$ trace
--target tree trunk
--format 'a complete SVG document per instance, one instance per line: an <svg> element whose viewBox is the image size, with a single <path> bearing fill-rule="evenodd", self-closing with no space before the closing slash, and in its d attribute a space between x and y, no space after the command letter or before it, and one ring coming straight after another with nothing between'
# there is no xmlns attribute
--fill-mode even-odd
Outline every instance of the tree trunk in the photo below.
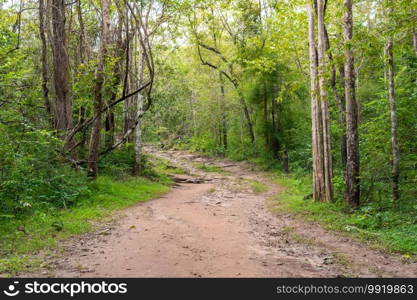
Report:
<svg viewBox="0 0 417 300"><path fill-rule="evenodd" d="M49 98L48 77L47 49L47 45L45 31L45 9L44 0L39 0L39 29L42 46L41 51L42 73L42 88L45 108L48 115L48 119L50 120L50 124L54 124L51 105Z"/></svg>
<svg viewBox="0 0 417 300"><path fill-rule="evenodd" d="M79 0L77 4L77 12L78 20L80 28L79 39L79 52L81 63L85 63L86 56L88 59L87 45L86 47L85 34L84 23L82 14L81 1L82 0Z"/></svg>
<svg viewBox="0 0 417 300"><path fill-rule="evenodd" d="M250 138L251 143L255 148L255 138L252 120L250 114L249 110L242 92L240 91L239 82L235 80L231 80L232 83L237 92L239 97L239 101L242 107L245 119L246 119L246 124L248 129L248 133Z"/></svg>
<svg viewBox="0 0 417 300"><path fill-rule="evenodd" d="M93 123L92 127L92 131L90 140L90 144L88 164L88 173L89 177L96 178L97 176L98 166L97 166L99 150L100 140L101 118L101 112L103 104L103 95L104 73L104 69L107 52L107 44L109 24L109 5L108 0L101 0L102 12L101 37L101 43L96 73L94 93L94 115L98 116Z"/></svg>
<svg viewBox="0 0 417 300"><path fill-rule="evenodd" d="M130 48L128 56L129 62L125 62L130 64L131 69L134 72L129 73L128 78L128 86L130 90L135 90L137 87L138 81L136 76L138 76L137 69L138 71L135 49L137 49L137 37L134 36L129 44L129 48ZM125 133L135 122L135 112L137 109L136 105L137 103L138 95L134 95L136 96L130 98L125 101L125 107L124 105L125 113L124 119ZM128 141L133 142L133 137L129 137ZM126 72L128 72L130 66L126 65Z"/></svg>
<svg viewBox="0 0 417 300"><path fill-rule="evenodd" d="M107 112L105 122L105 129L106 133L105 137L105 145L108 147L114 144L115 138L115 125L116 127L115 120L115 114L113 109L111 109Z"/></svg>
<svg viewBox="0 0 417 300"><path fill-rule="evenodd" d="M339 109L339 117L338 121L339 125L342 130L342 134L340 138L340 153L343 171L345 175L346 169L347 158L346 131L346 108L345 93L339 94L337 87L337 75L336 66L333 65L332 70L332 74L331 83L332 89L337 105ZM343 88L345 88L345 81L344 79L345 75L344 66L343 65L339 68L340 84Z"/></svg>
<svg viewBox="0 0 417 300"><path fill-rule="evenodd" d="M249 133L250 140L252 145L255 147L255 137L254 133L253 124L251 119L249 110L245 103L244 108L244 112L246 120L247 120L247 124ZM241 98L241 102L244 102L244 100L245 99Z"/></svg>
<svg viewBox="0 0 417 300"><path fill-rule="evenodd" d="M278 93L278 87L276 83L274 83L272 87L272 91L271 104L270 103L271 109L271 129L272 127L271 136L271 144L272 148L273 156L276 159L280 159L280 155L281 145L277 137L277 136L279 132L279 126L277 126L278 123L276 119L276 111L277 109L276 96Z"/></svg>
<svg viewBox="0 0 417 300"><path fill-rule="evenodd" d="M282 162L283 168L284 173L288 174L289 172L289 160L288 153L287 149L284 149L282 152L281 158Z"/></svg>
<svg viewBox="0 0 417 300"><path fill-rule="evenodd" d="M315 38L315 21L312 0L307 0L308 28L309 49L310 71L310 83L311 105L312 133L312 157L313 163L313 198L316 200L322 200L324 193L323 161L322 151L321 132L321 122L319 105L318 100L318 92L319 90L317 76L318 70L317 52Z"/></svg>
<svg viewBox="0 0 417 300"><path fill-rule="evenodd" d="M243 112L245 117L248 130L248 132L250 139L251 143L255 148L255 137L254 132L253 125L250 114L249 109L247 105L243 95L241 91L240 92L239 87L236 83L235 86L235 87L238 92L239 98L239 100L242 106Z"/></svg>
<svg viewBox="0 0 417 300"><path fill-rule="evenodd" d="M69 95L69 60L67 52L66 31L65 27L66 19L66 9L64 0L52 0L52 39L51 37L53 54L54 80L54 85L56 98L55 109L55 129L61 133L64 136L67 131L72 127L72 106ZM74 140L71 139L66 142L66 148L70 148Z"/></svg>
<svg viewBox="0 0 417 300"><path fill-rule="evenodd" d="M226 105L225 96L224 82L222 74L219 72L220 92L220 98L221 118L222 137L223 136L222 142L224 150L226 151L228 146L227 129Z"/></svg>
<svg viewBox="0 0 417 300"><path fill-rule="evenodd" d="M352 0L345 0L344 3L345 7L344 24L345 56L345 88L346 110L346 138L347 154L346 169L345 184L346 182L345 199L346 203L351 207L356 207L359 205L360 197L360 185L359 178L360 174L359 163L360 158L359 153L358 117L358 108L355 96L355 82L354 59L352 49L353 22L352 17Z"/></svg>
<svg viewBox="0 0 417 300"><path fill-rule="evenodd" d="M126 40L123 39L123 16L120 16L121 20L119 22L116 35L117 35L116 48L115 46L114 52L115 58L118 59L114 64L112 73L113 75L113 79L112 86L110 90L109 103L113 103L116 99L118 92L118 87L122 81L124 77L122 65L124 56L128 42L128 35L126 35ZM113 108L108 110L106 115L105 126L106 135L105 146L109 147L114 144L115 140L116 129L115 118L115 112ZM126 91L123 91L122 97L126 95ZM123 11L119 9L119 13L123 13Z"/></svg>
<svg viewBox="0 0 417 300"><path fill-rule="evenodd" d="M397 133L397 114L395 92L395 77L394 68L393 45L393 40L391 36L387 42L386 49L387 60L388 78L388 82L389 100L390 108L391 130L392 152L392 197L395 205L397 205L398 201L400 198L399 184L400 168L400 156L398 140Z"/></svg>
<svg viewBox="0 0 417 300"><path fill-rule="evenodd" d="M416 56L417 54L417 32L414 32L413 35L413 44Z"/></svg>
<svg viewBox="0 0 417 300"><path fill-rule="evenodd" d="M325 193L322 200L328 202L332 201L333 195L333 191L332 178L333 174L332 163L331 148L329 124L329 117L327 96L325 74L327 63L325 52L326 48L326 43L324 19L324 11L325 9L323 0L317 0L317 13L318 19L317 23L318 31L318 58L319 64L318 71L320 98L320 102L322 121L323 150L324 164L324 173Z"/></svg>
<svg viewBox="0 0 417 300"><path fill-rule="evenodd" d="M142 166L141 162L142 158L142 121L140 117L137 121L137 126L136 126L134 134L135 134L134 139L134 153L135 151L133 170L133 175L137 176L142 174ZM139 93L137 100L137 109L140 113L143 109L143 95Z"/></svg>
<svg viewBox="0 0 417 300"><path fill-rule="evenodd" d="M344 93L339 93L337 86L337 69L331 51L329 51L330 47L330 43L326 26L325 27L326 51L328 51L328 57L330 61L332 66L331 73L331 78L330 83L334 97L339 109L339 118L338 122L342 130L342 134L340 139L340 143L341 151L340 150L341 157L342 167L345 177L347 156L346 147L346 108L346 104ZM340 80L340 84L344 91L345 84L344 77L344 65L340 65L339 70Z"/></svg>
<svg viewBox="0 0 417 300"><path fill-rule="evenodd" d="M346 104L345 93L342 93L344 94L340 96L340 101L338 101L338 103L340 111L339 119L339 123L343 129L343 133L341 137L341 156L343 168L344 172L346 172L347 157L347 147L346 126ZM340 64L339 70L340 82L340 86L345 87L345 73L344 66Z"/></svg>
<svg viewBox="0 0 417 300"><path fill-rule="evenodd" d="M264 117L264 130L265 146L265 150L269 151L270 149L273 151L270 138L270 132L268 126L268 99L266 82L264 82L263 85L263 89L264 89L263 93L263 97L264 113L263 111Z"/></svg>
<svg viewBox="0 0 417 300"><path fill-rule="evenodd" d="M197 134L197 125L195 104L196 102L196 93L193 89L191 92L190 98L190 102L191 118L193 130L193 136L196 136Z"/></svg>
<svg viewBox="0 0 417 300"><path fill-rule="evenodd" d="M135 153L133 169L133 175L140 175L142 171L141 169L142 151L142 117L138 117L137 121L137 125L135 129L134 144L134 149ZM138 86L142 86L144 79L145 55L142 53L140 61L140 64L138 68L139 79ZM143 110L144 100L143 96L140 92L136 100L136 106L137 116L141 116L143 114Z"/></svg>

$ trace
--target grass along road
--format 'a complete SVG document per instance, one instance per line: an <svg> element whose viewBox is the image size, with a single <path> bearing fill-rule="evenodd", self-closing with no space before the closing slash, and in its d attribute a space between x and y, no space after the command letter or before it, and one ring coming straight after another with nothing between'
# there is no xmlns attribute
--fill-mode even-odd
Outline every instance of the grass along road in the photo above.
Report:
<svg viewBox="0 0 417 300"><path fill-rule="evenodd" d="M358 241L326 229L317 224L301 220L288 211L271 212L270 207L282 194L285 189L269 178L266 173L255 171L247 164L207 158L183 151L161 151L155 148L147 148L148 153L166 160L175 168L184 169L186 174L177 174L178 185L164 196L151 201L133 206L121 213L117 219L103 230L81 236L68 245L65 254L49 262L55 267L36 275L58 277L74 276L79 277L321 277L356 276L377 277L381 276L416 277L416 262L404 261L400 255L386 253L373 249ZM207 172L195 164L214 166L228 172Z"/></svg>

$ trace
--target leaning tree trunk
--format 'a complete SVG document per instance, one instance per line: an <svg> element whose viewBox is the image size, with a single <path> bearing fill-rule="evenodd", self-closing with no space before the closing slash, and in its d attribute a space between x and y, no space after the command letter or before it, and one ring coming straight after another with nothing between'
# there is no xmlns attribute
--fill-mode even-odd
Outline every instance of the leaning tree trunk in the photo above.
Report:
<svg viewBox="0 0 417 300"><path fill-rule="evenodd" d="M352 0L345 0L344 32L345 48L345 88L346 110L346 139L347 155L345 181L346 185L345 196L345 202L351 207L358 207L360 199L359 164L360 159L359 152L358 123L358 108L355 96L355 82L354 59L351 45L353 32L352 7Z"/></svg>
<svg viewBox="0 0 417 300"><path fill-rule="evenodd" d="M317 23L318 31L318 57L319 65L318 72L320 96L320 103L322 120L323 146L324 168L324 174L325 192L324 196L321 200L329 202L332 201L333 195L333 191L332 178L333 174L331 148L329 124L329 116L327 96L325 75L325 71L327 64L325 52L326 47L326 43L324 19L324 0L317 0L317 13L318 19Z"/></svg>
<svg viewBox="0 0 417 300"><path fill-rule="evenodd" d="M253 123L250 114L249 109L245 103L243 96L241 94L241 99L240 97L241 103L245 104L243 108L245 116L247 122L248 130L251 143L255 148L255 136L253 127Z"/></svg>
<svg viewBox="0 0 417 300"><path fill-rule="evenodd" d="M319 90L317 76L318 70L317 52L315 38L315 22L313 6L311 0L307 0L308 28L309 49L310 69L310 82L311 104L312 134L312 139L313 179L313 197L316 201L322 199L324 192L323 162L321 136L320 132L321 124L320 112L318 100L318 92Z"/></svg>
<svg viewBox="0 0 417 300"><path fill-rule="evenodd" d="M103 95L104 73L104 69L107 52L107 44L109 25L109 5L108 0L102 0L101 4L102 6L102 13L101 36L101 43L96 73L94 93L94 115L98 117L93 121L90 143L88 165L88 176L96 179L98 170L98 160L100 140L101 120L101 113L103 105Z"/></svg>
<svg viewBox="0 0 417 300"><path fill-rule="evenodd" d="M246 122L250 139L252 145L255 147L255 137L252 119L251 118L249 109L247 105L244 97L242 92L239 89L239 85L236 83L234 83L234 87L235 87L238 93L239 97L240 105L241 103L242 107Z"/></svg>
<svg viewBox="0 0 417 300"><path fill-rule="evenodd" d="M391 126L392 155L392 196L395 205L400 198L399 184L400 168L400 156L398 139L397 134L397 111L396 107L395 86L395 82L393 49L393 40L391 36L387 42L386 49L387 60L388 78L388 85L390 110Z"/></svg>

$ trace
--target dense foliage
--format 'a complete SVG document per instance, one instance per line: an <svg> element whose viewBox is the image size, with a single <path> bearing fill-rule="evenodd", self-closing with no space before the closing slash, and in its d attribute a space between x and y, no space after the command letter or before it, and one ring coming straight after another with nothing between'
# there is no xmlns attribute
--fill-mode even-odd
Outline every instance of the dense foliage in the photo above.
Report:
<svg viewBox="0 0 417 300"><path fill-rule="evenodd" d="M0 0L0 167L0 218L8 219L49 206L64 208L74 204L88 188L87 174L94 178L99 173L123 177L127 170L154 178L159 176L151 171L145 157L141 156L142 134L145 141L159 143L162 148L182 147L210 155L226 156L238 160L251 160L271 170L294 174L297 178L309 178L313 167L311 133L310 71L306 0L281 1L225 0L109 1L53 1L62 4L62 13L67 17L64 23L65 41L58 41L54 21L54 9L47 5L50 1L24 1ZM353 49L356 97L359 108L360 198L360 215L369 217L363 226L383 226L391 222L415 226L417 210L417 53L416 18L417 4L415 0L384 1L380 0L353 1L353 39L348 44L343 37L344 0L326 1L327 63L323 72L328 96L330 135L332 145L334 200L338 212L344 211L345 171L342 142L346 128L343 122L344 108L338 101L345 93L344 81L345 49ZM391 110L389 99L389 67L394 69L397 127L400 158L399 179L400 199L394 202L391 189L393 164ZM62 72L67 73L68 95L67 128L59 127L61 100L56 82ZM57 64L55 56L60 47L64 47L68 57L68 65ZM393 47L393 65L387 59L387 44L391 40ZM40 13L40 3L45 4L43 30ZM47 38L42 44L42 29ZM380 219L378 224L367 224Z"/></svg>
<svg viewBox="0 0 417 300"><path fill-rule="evenodd" d="M163 134L164 143L182 145L212 155L224 155L237 159L260 158L276 166L301 174L311 172L311 130L309 93L307 27L304 1L277 2L229 1L196 1L191 3L189 15L183 21L188 31L188 39L185 44L181 39L171 59L160 70L155 106L152 113L147 116L146 131L149 140L158 141ZM385 54L385 43L389 35L394 35L395 73L399 138L401 158L401 200L397 206L415 210L416 200L416 120L416 66L417 58L413 42L415 18L411 13L414 1L398 1L393 4L394 16L388 20L386 16L387 3L380 1L362 1L354 6L354 48L356 59L357 100L360 107L360 146L362 205L375 205L383 209L394 207L390 192L391 172L391 138ZM329 82L328 88L334 167L335 198L342 201L344 191L343 168L340 142L344 128L339 122L340 109ZM341 37L343 8L342 1L329 1L326 17L332 60L327 74L330 80L332 64L339 68L343 65L343 53L344 43ZM251 142L239 97L244 99L249 108L254 125L255 143ZM240 85L237 89L225 76L219 79L219 69L229 72ZM344 94L340 76L337 72L336 93ZM219 67L211 69L204 61Z"/></svg>

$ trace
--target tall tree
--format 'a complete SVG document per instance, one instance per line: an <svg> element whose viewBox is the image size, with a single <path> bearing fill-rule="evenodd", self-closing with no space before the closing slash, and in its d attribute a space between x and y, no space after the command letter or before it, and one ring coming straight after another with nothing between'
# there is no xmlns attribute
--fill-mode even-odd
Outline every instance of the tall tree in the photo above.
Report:
<svg viewBox="0 0 417 300"><path fill-rule="evenodd" d="M386 64L388 75L388 94L390 109L391 131L392 155L392 198L395 206L400 198L399 182L400 172L400 153L398 139L398 132L396 100L395 87L394 55L393 50L393 37L391 33L389 33L388 39L385 50L386 54ZM391 22L392 10L392 1L388 0L387 3L388 8L387 11L388 18Z"/></svg>
<svg viewBox="0 0 417 300"><path fill-rule="evenodd" d="M255 138L254 127L249 108L242 91L238 79L234 76L232 67L227 60L221 53L218 49L209 46L202 43L198 43L197 48L199 57L201 61L202 65L206 65L213 69L218 70L222 75L228 79L235 89L238 95L239 102L242 108L246 122L247 127L250 140L253 146L255 142ZM223 62L229 65L229 72L223 70L218 66L204 59L201 52L201 48L206 49L220 56Z"/></svg>
<svg viewBox="0 0 417 300"><path fill-rule="evenodd" d="M134 148L135 154L133 168L133 175L140 175L142 171L141 169L142 151L143 142L142 141L142 118L138 118L137 123L134 134ZM145 57L142 52L139 56L139 64L137 68L139 87L143 84L144 79ZM136 115L143 115L144 102L144 98L142 93L138 93L138 94L135 100L136 102Z"/></svg>
<svg viewBox="0 0 417 300"><path fill-rule="evenodd" d="M345 174L346 168L347 155L346 136L346 104L344 93L339 92L338 87L338 81L344 92L345 83L344 79L345 75L344 66L343 64L338 64L335 60L331 51L330 50L330 42L328 34L327 27L325 27L326 49L331 66L331 76L330 83L332 90L334 98L339 109L339 116L338 123L342 130L340 141L340 150L342 167ZM337 80L337 69L339 72L339 80Z"/></svg>
<svg viewBox="0 0 417 300"><path fill-rule="evenodd" d="M317 0L317 17L318 39L318 50L317 48L319 65L318 69L320 106L321 106L322 125L324 168L324 180L325 186L324 195L322 200L330 202L333 196L333 186L332 182L333 170L332 165L331 144L330 140L329 117L326 83L326 78L327 58L325 53L326 49L325 20L324 22L325 8L325 0Z"/></svg>
<svg viewBox="0 0 417 300"><path fill-rule="evenodd" d="M77 2L77 12L79 27L79 54L81 63L85 63L86 58L88 58L88 54L86 42L85 32L85 28L83 16L81 3L82 1L80 0L78 1Z"/></svg>
<svg viewBox="0 0 417 300"><path fill-rule="evenodd" d="M44 105L47 112L48 117L53 125L52 109L49 98L48 77L48 72L47 49L47 45L45 29L45 5L44 0L39 0L39 31L42 45L41 48L42 80L42 90L44 101Z"/></svg>
<svg viewBox="0 0 417 300"><path fill-rule="evenodd" d="M101 23L101 42L96 73L94 93L94 114L96 117L93 123L90 141L88 165L88 175L94 179L97 175L98 168L97 164L99 153L101 123L101 113L103 105L103 96L104 74L104 70L107 52L109 25L109 0L102 0L101 3L102 18Z"/></svg>
<svg viewBox="0 0 417 300"><path fill-rule="evenodd" d="M72 105L70 97L69 68L69 62L67 45L66 26L66 7L65 0L52 0L52 35L51 39L53 54L54 84L56 100L55 101L55 127L63 137L67 131L72 128L73 124L72 113ZM73 140L72 138L66 141L66 147L71 147Z"/></svg>
<svg viewBox="0 0 417 300"><path fill-rule="evenodd" d="M326 41L324 19L325 6L323 1L318 0L316 6L313 6L313 1L307 0L308 28L310 61L311 103L312 125L312 143L313 165L313 199L321 201L331 201L333 192L332 179L332 166L329 125L329 116L327 100L327 95L325 83L325 76L326 60L325 53ZM318 42L316 47L315 20L315 15L317 15L317 36Z"/></svg>
<svg viewBox="0 0 417 300"><path fill-rule="evenodd" d="M118 95L118 88L124 77L125 76L123 72L124 56L125 55L129 37L127 31L124 37L123 30L125 23L124 21L125 9L119 5L120 3L116 2L119 16L119 20L117 25L111 33L111 35L116 36L115 45L111 55L115 57L116 61L114 64L112 72L112 82L109 93L109 104L115 101ZM105 125L106 137L105 142L106 146L110 146L114 143L116 131L116 114L114 109L109 109L106 114ZM123 91L122 95L125 96L126 94L126 90L123 85ZM128 74L128 66L126 69L126 74Z"/></svg>
<svg viewBox="0 0 417 300"><path fill-rule="evenodd" d="M355 95L355 83L354 58L352 48L353 25L352 8L352 0L345 0L344 3L345 8L344 21L344 32L345 54L345 88L346 110L346 127L347 151L346 172L345 181L346 185L345 200L350 207L358 207L360 199L359 164L359 148L358 125L358 107Z"/></svg>
<svg viewBox="0 0 417 300"><path fill-rule="evenodd" d="M311 107L312 129L312 148L313 170L313 198L317 200L321 198L324 185L323 170L323 159L321 155L322 151L321 146L320 123L320 111L318 105L318 92L317 69L317 54L315 38L315 22L314 11L312 1L307 0L308 28L309 51L310 65L310 87Z"/></svg>
<svg viewBox="0 0 417 300"><path fill-rule="evenodd" d="M220 93L220 99L221 119L221 133L222 139L221 137L222 143L223 150L226 151L228 146L227 125L226 108L225 89L223 77L223 75L219 72Z"/></svg>

